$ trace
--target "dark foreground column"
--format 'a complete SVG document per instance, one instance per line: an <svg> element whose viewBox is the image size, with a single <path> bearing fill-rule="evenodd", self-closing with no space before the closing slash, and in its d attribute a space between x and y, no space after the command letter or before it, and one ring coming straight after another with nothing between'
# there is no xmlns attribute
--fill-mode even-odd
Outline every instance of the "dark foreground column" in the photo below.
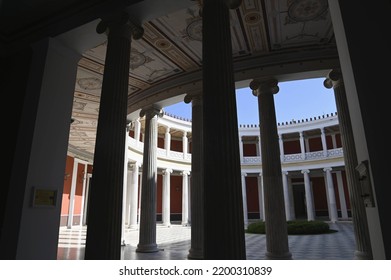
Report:
<svg viewBox="0 0 391 280"><path fill-rule="evenodd" d="M258 96L260 126L262 157L262 169L264 193L266 234L267 248L266 259L291 259L292 257L289 251L288 241L287 226L285 211L283 187L280 154L274 103L273 95L279 91L277 84L277 80L272 79L262 81L254 80L250 83L250 87L253 91L253 95Z"/></svg>
<svg viewBox="0 0 391 280"><path fill-rule="evenodd" d="M204 237L204 259L246 259L244 232L241 181L241 173L239 157L238 128L232 57L232 44L231 40L228 3L233 1L217 0L205 0L202 13L203 25L203 120L205 120L203 124L204 200L204 216L205 220Z"/></svg>
<svg viewBox="0 0 391 280"><path fill-rule="evenodd" d="M123 183L125 144L124 130L126 126L127 103L130 57L131 35L136 39L141 38L143 33L141 28L135 27L129 20L127 14L121 14L103 21L97 27L98 34L108 31L108 41L100 104L95 148L93 178L90 194L88 225L86 244L85 259L121 259L121 236L122 214Z"/></svg>
<svg viewBox="0 0 391 280"><path fill-rule="evenodd" d="M346 174L352 213L352 217L354 228L356 244L356 250L355 255L356 259L372 259L372 253L368 225L366 211L363 198L361 196L361 188L356 168L358 164L353 133L346 94L341 72L338 70L332 70L324 83L325 87L334 89L337 110L341 134L341 138L344 156Z"/></svg>

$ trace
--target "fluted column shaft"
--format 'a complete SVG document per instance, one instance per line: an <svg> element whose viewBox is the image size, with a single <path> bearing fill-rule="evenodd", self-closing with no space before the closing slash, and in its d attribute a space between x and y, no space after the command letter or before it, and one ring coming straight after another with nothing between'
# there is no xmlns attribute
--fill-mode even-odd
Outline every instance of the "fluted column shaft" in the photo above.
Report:
<svg viewBox="0 0 391 280"><path fill-rule="evenodd" d="M170 220L170 181L171 173L173 172L172 169L165 169L163 172L163 176L162 197L162 222L164 226L169 226L171 225Z"/></svg>
<svg viewBox="0 0 391 280"><path fill-rule="evenodd" d="M344 187L341 171L337 171L336 173L337 181L337 185L338 189L339 197L341 212L341 218L344 219L348 219L348 215L346 201Z"/></svg>
<svg viewBox="0 0 391 280"><path fill-rule="evenodd" d="M324 84L328 88L333 88L335 97L341 136L341 140L344 153L344 157L346 174L351 206L352 217L354 228L356 244L356 248L355 257L358 259L373 259L369 233L367 216L363 198L361 196L361 188L356 168L358 164L357 153L356 155L355 144L346 94L341 72L337 69L330 72Z"/></svg>
<svg viewBox="0 0 391 280"><path fill-rule="evenodd" d="M145 116L145 133L144 140L143 163L142 179L141 202L139 234L139 242L136 251L139 252L154 252L159 251L156 242L156 211L157 193L156 189L157 181L157 152L158 122L157 117L160 113L160 108L150 107L152 108L143 109L140 113L140 117Z"/></svg>
<svg viewBox="0 0 391 280"><path fill-rule="evenodd" d="M325 133L324 128L319 129L321 130L321 139L323 152L324 156L327 156L327 148L326 137Z"/></svg>
<svg viewBox="0 0 391 280"><path fill-rule="evenodd" d="M283 171L282 174L283 184L284 200L285 208L286 220L288 221L292 219L291 216L290 209L291 211L290 202L289 192L288 179L288 173L287 171Z"/></svg>
<svg viewBox="0 0 391 280"><path fill-rule="evenodd" d="M313 203L312 192L309 174L310 171L308 170L302 170L301 172L304 176L305 197L306 201L307 219L308 221L312 221L315 220L315 213Z"/></svg>
<svg viewBox="0 0 391 280"><path fill-rule="evenodd" d="M243 209L241 187L237 116L232 56L232 44L230 30L230 16L227 1L223 0L204 0L202 16L203 28L203 119L208 121L203 122L204 202L205 208L204 255L205 259L246 259L243 219Z"/></svg>
<svg viewBox="0 0 391 280"><path fill-rule="evenodd" d="M192 148L191 171L190 205L191 207L191 247L188 256L189 259L204 259L204 249L203 251L204 243L204 207L203 203L204 199L203 176L203 127L202 104L202 95L200 91L199 93L186 95L184 102L187 103L192 102Z"/></svg>
<svg viewBox="0 0 391 280"><path fill-rule="evenodd" d="M129 228L133 229L137 228L138 200L138 191L139 171L139 164L140 163L136 162L132 165L132 174L131 179L130 190L129 194L130 200L129 204L130 204L129 222L128 224Z"/></svg>
<svg viewBox="0 0 391 280"><path fill-rule="evenodd" d="M329 212L330 210L329 217L331 222L335 222L338 220L338 216L336 202L334 187L331 171L331 168L324 168L324 169L326 176L326 189L328 196Z"/></svg>
<svg viewBox="0 0 391 280"><path fill-rule="evenodd" d="M281 168L280 153L274 102L273 95L279 91L277 84L277 80L272 78L261 81L255 79L250 83L250 87L253 91L253 94L258 97L258 101L260 125L260 134L265 137L261 137L262 161L262 168L265 210L266 238L267 251L266 256L267 259L291 259L291 253L289 252L287 226L285 212L284 198Z"/></svg>
<svg viewBox="0 0 391 280"><path fill-rule="evenodd" d="M300 138L300 144L302 159L305 160L305 150L304 135L303 131L301 131L299 132Z"/></svg>
<svg viewBox="0 0 391 280"><path fill-rule="evenodd" d="M125 143L124 130L126 126L127 104L130 58L131 42L131 35L136 39L141 38L143 31L130 22L127 14L121 14L101 22L97 28L98 34L108 31L108 37L99 113L94 158L93 182L90 194L90 207L86 242L85 259L121 259L121 239L123 182Z"/></svg>
<svg viewBox="0 0 391 280"><path fill-rule="evenodd" d="M243 202L243 206L244 224L245 228L247 228L248 222L248 215L247 198L247 193L246 182L246 178L247 174L245 173L240 174L243 176L241 177L242 183L242 190Z"/></svg>
<svg viewBox="0 0 391 280"><path fill-rule="evenodd" d="M167 127L166 129L164 141L164 148L166 151L166 155L169 156L171 147L171 140L170 127Z"/></svg>
<svg viewBox="0 0 391 280"><path fill-rule="evenodd" d="M258 196L259 212L260 220L265 220L264 209L264 198L263 189L262 174L260 173L257 178L258 192Z"/></svg>
<svg viewBox="0 0 391 280"><path fill-rule="evenodd" d="M180 174L182 174L182 224L183 226L187 226L188 225L189 209L189 204L188 206L189 198L189 181L188 177L189 173L188 171L184 171Z"/></svg>

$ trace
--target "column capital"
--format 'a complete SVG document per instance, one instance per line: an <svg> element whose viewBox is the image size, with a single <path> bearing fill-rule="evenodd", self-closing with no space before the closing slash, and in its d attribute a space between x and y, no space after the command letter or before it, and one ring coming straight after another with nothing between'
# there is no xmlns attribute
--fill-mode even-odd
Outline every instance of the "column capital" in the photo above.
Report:
<svg viewBox="0 0 391 280"><path fill-rule="evenodd" d="M187 133L189 133L187 131L183 131L183 137L187 137Z"/></svg>
<svg viewBox="0 0 391 280"><path fill-rule="evenodd" d="M168 175L172 173L174 171L172 169L168 168L167 169L163 169L162 172L163 175Z"/></svg>
<svg viewBox="0 0 391 280"><path fill-rule="evenodd" d="M332 168L330 167L327 167L323 168L323 171L327 172L331 172L332 170Z"/></svg>
<svg viewBox="0 0 391 280"><path fill-rule="evenodd" d="M185 95L184 100L185 103L188 104L191 102L193 103L193 105L201 104L202 100L202 93L201 91L197 91L195 92L189 93Z"/></svg>
<svg viewBox="0 0 391 280"><path fill-rule="evenodd" d="M242 0L225 0L226 4L227 5L229 9L235 9L240 8L238 7L242 4Z"/></svg>
<svg viewBox="0 0 391 280"><path fill-rule="evenodd" d="M180 173L182 176L186 175L190 175L190 171L186 170L185 170Z"/></svg>
<svg viewBox="0 0 391 280"><path fill-rule="evenodd" d="M300 173L305 174L309 174L310 172L310 170L306 169L300 171L302 172Z"/></svg>
<svg viewBox="0 0 391 280"><path fill-rule="evenodd" d="M277 79L273 78L270 78L266 79L255 79L251 81L249 86L252 90L254 96L258 96L262 93L268 93L275 94L279 92L278 81Z"/></svg>
<svg viewBox="0 0 391 280"><path fill-rule="evenodd" d="M166 128L166 133L170 133L170 129L171 129L168 125Z"/></svg>
<svg viewBox="0 0 391 280"><path fill-rule="evenodd" d="M245 172L241 172L241 176L246 177L247 175L247 173Z"/></svg>
<svg viewBox="0 0 391 280"><path fill-rule="evenodd" d="M140 39L144 33L144 29L139 25L135 23L130 19L129 15L125 12L120 12L122 13L112 15L108 17L102 19L97 26L96 30L98 34L106 33L108 35L114 35L120 37L124 37L130 39L131 37L136 40Z"/></svg>
<svg viewBox="0 0 391 280"><path fill-rule="evenodd" d="M154 106L150 106L152 107L147 107L142 109L140 112L140 117L144 117L145 116L151 118L153 118L155 116L162 117L164 113L163 112L161 108Z"/></svg>
<svg viewBox="0 0 391 280"><path fill-rule="evenodd" d="M282 171L282 174L288 176L289 174L289 172L287 171Z"/></svg>
<svg viewBox="0 0 391 280"><path fill-rule="evenodd" d="M262 175L262 172L259 172L258 175L258 177L262 177L263 173Z"/></svg>
<svg viewBox="0 0 391 280"><path fill-rule="evenodd" d="M327 77L324 82L324 86L329 89L332 88L333 88L343 83L342 73L340 69L339 68L331 70L328 74Z"/></svg>

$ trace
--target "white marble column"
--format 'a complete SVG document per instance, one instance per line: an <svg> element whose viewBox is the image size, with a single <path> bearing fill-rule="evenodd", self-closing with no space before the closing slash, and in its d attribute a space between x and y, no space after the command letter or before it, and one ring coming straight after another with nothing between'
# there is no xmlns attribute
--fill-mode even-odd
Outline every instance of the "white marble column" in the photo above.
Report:
<svg viewBox="0 0 391 280"><path fill-rule="evenodd" d="M358 165L358 160L356 150L355 140L353 136L353 130L349 110L342 74L339 69L331 70L324 84L326 88L333 88L335 97L338 115L339 125L344 156L346 175L350 199L353 224L355 233L356 247L355 258L360 259L373 259L366 209L363 198L361 196L361 186L356 168Z"/></svg>
<svg viewBox="0 0 391 280"><path fill-rule="evenodd" d="M126 221L128 206L128 201L129 203L128 196L128 171L129 167L128 154L128 150L129 142L128 142L130 127L130 121L127 120L127 123L125 129L125 145L124 160L123 187L123 191L122 212L122 220L121 241L121 245L124 246L126 245L125 235Z"/></svg>
<svg viewBox="0 0 391 280"><path fill-rule="evenodd" d="M315 220L315 212L313 204L313 200L311 186L309 174L311 172L308 170L302 170L301 172L304 176L304 183L305 189L306 203L307 215L307 219L308 221L312 221Z"/></svg>
<svg viewBox="0 0 391 280"><path fill-rule="evenodd" d="M156 208L157 192L156 188L157 180L157 158L158 116L162 115L161 109L152 105L151 107L141 110L140 117L145 116L145 139L144 144L142 181L141 200L141 216L139 228L139 242L136 251L148 253L155 252L159 250L156 243Z"/></svg>
<svg viewBox="0 0 391 280"><path fill-rule="evenodd" d="M321 140L322 144L323 154L326 158L327 154L327 145L325 131L323 127L321 129L320 127L321 135Z"/></svg>
<svg viewBox="0 0 391 280"><path fill-rule="evenodd" d="M121 259L121 238L122 216L124 157L125 144L124 129L126 125L131 43L131 38L140 39L143 34L143 29L130 21L128 13L120 13L101 21L97 27L98 33L106 33L108 38L100 102L98 122L95 145L93 178L90 197L90 207L85 252L85 259Z"/></svg>
<svg viewBox="0 0 391 280"><path fill-rule="evenodd" d="M337 171L335 172L337 180L337 185L339 196L340 205L341 211L341 218L344 220L348 219L348 214L346 201L344 189L344 185L343 183L341 171Z"/></svg>
<svg viewBox="0 0 391 280"><path fill-rule="evenodd" d="M192 103L192 149L191 172L190 204L191 230L191 247L189 250L188 259L203 259L204 257L203 249L204 245L204 211L203 198L204 194L203 183L203 164L202 160L203 156L202 152L203 148L202 131L203 122L202 111L202 96L201 92L196 92L187 94L184 99L185 104Z"/></svg>
<svg viewBox="0 0 391 280"><path fill-rule="evenodd" d="M187 132L185 131L183 131L182 143L183 147L183 158L185 159L187 158L188 148L188 141Z"/></svg>
<svg viewBox="0 0 391 280"><path fill-rule="evenodd" d="M138 208L138 195L139 197L138 191L139 183L138 185L139 179L139 164L140 163L136 162L132 164L131 165L132 170L131 174L131 178L129 196L130 197L129 202L130 207L129 212L129 220L128 225L130 229L136 229L138 228L137 224Z"/></svg>
<svg viewBox="0 0 391 280"><path fill-rule="evenodd" d="M166 129L164 141L164 148L166 151L166 156L168 157L170 153L171 145L171 140L170 127L166 127Z"/></svg>
<svg viewBox="0 0 391 280"><path fill-rule="evenodd" d="M171 173L174 171L171 169L166 169L164 170L163 171L163 176L162 197L162 220L163 226L167 226L168 228L171 224L170 219L170 212L171 214L170 207L170 181Z"/></svg>
<svg viewBox="0 0 391 280"><path fill-rule="evenodd" d="M243 207L244 223L244 227L247 228L248 224L248 215L247 198L246 180L246 178L247 174L243 172L241 174L242 189Z"/></svg>
<svg viewBox="0 0 391 280"><path fill-rule="evenodd" d="M290 204L290 210L291 220L295 220L296 219L295 212L294 202L293 191L293 187L292 182L290 177L288 177L288 192Z"/></svg>
<svg viewBox="0 0 391 280"><path fill-rule="evenodd" d="M140 140L141 125L138 117L134 122L134 138L136 141L137 144Z"/></svg>
<svg viewBox="0 0 391 280"><path fill-rule="evenodd" d="M332 146L333 149L337 148L336 135L334 134L331 135L332 142L333 148Z"/></svg>
<svg viewBox="0 0 391 280"><path fill-rule="evenodd" d="M288 172L286 171L282 171L283 190L284 194L284 200L286 217L287 221L288 221L292 220L291 215L291 211L289 194L288 177Z"/></svg>
<svg viewBox="0 0 391 280"><path fill-rule="evenodd" d="M304 132L302 131L299 132L300 138L300 144L301 152L302 160L305 160L306 159L305 154L306 153L304 139Z"/></svg>
<svg viewBox="0 0 391 280"><path fill-rule="evenodd" d="M240 163L244 162L243 161L244 154L243 153L243 144L242 137L244 136L240 135L239 136L239 149Z"/></svg>
<svg viewBox="0 0 391 280"><path fill-rule="evenodd" d="M329 212L330 210L329 217L331 222L335 222L338 220L338 216L336 203L334 187L332 176L331 172L332 168L325 168L323 169L326 175L326 182L327 190L329 201Z"/></svg>
<svg viewBox="0 0 391 280"><path fill-rule="evenodd" d="M261 137L263 188L264 186L265 206L266 242L266 259L291 259L292 255L289 250L287 225L285 213L284 194L281 170L281 162L274 102L273 95L279 91L277 79L272 78L260 80L253 80L250 84L253 94L258 97L258 102L260 126L260 134L266 137Z"/></svg>
<svg viewBox="0 0 391 280"><path fill-rule="evenodd" d="M284 152L283 139L282 134L278 134L279 144L280 156L281 162L284 162Z"/></svg>
<svg viewBox="0 0 391 280"><path fill-rule="evenodd" d="M189 171L184 171L181 173L182 177L182 226L187 226L189 225L188 221L189 213L189 207L188 203L189 197L189 186L188 181L189 183L188 175L190 174Z"/></svg>
<svg viewBox="0 0 391 280"><path fill-rule="evenodd" d="M265 214L264 207L264 197L263 186L262 177L262 173L259 173L259 174L257 177L258 192L258 196L259 210L260 220L265 220L265 217L264 212Z"/></svg>
<svg viewBox="0 0 391 280"><path fill-rule="evenodd" d="M70 229L71 229L73 225L75 197L76 187L77 180L78 174L78 166L79 162L75 157L73 166L72 177L70 193L69 198L69 206L68 213L67 228Z"/></svg>

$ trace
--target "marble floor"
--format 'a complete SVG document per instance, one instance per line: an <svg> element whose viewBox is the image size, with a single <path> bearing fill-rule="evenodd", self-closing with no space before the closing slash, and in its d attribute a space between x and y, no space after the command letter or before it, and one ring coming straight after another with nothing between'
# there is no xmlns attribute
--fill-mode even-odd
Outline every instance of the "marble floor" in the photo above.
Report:
<svg viewBox="0 0 391 280"><path fill-rule="evenodd" d="M338 231L337 232L328 234L312 235L291 235L288 237L289 241L289 246L293 259L302 260L354 260L355 244L352 221L340 221L335 223L330 223L330 228ZM157 243L160 250L155 253L139 253L135 251L138 243L139 231L128 229L125 232L125 240L126 245L122 246L122 259L127 260L182 260L187 259L188 251L190 247L190 242L191 228L177 224L167 227L157 224ZM80 260L84 259L84 254L85 242L87 227L75 227L68 229L62 226L60 229L57 259L62 260ZM245 234L247 260L260 260L265 259L266 238L265 235L255 234Z"/></svg>

